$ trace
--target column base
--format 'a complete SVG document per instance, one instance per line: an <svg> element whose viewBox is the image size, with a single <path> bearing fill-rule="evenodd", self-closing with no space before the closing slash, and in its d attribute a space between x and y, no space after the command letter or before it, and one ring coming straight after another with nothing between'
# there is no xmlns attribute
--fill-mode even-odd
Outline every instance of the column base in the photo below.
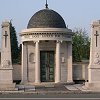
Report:
<svg viewBox="0 0 100 100"><path fill-rule="evenodd" d="M70 84L71 85L76 84L72 81L67 81L66 84Z"/></svg>
<svg viewBox="0 0 100 100"><path fill-rule="evenodd" d="M35 81L35 84L40 84L42 82L38 81Z"/></svg>
<svg viewBox="0 0 100 100"><path fill-rule="evenodd" d="M59 81L55 81L55 83L62 83Z"/></svg>
<svg viewBox="0 0 100 100"><path fill-rule="evenodd" d="M29 83L26 81L21 81L20 84L23 85Z"/></svg>
<svg viewBox="0 0 100 100"><path fill-rule="evenodd" d="M68 83L72 83L74 81L72 80L67 80Z"/></svg>

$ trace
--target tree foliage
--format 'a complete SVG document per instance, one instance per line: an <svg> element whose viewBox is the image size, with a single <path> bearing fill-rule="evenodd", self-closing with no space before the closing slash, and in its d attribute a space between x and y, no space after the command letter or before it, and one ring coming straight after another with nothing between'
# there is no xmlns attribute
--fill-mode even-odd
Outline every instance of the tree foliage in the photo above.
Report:
<svg viewBox="0 0 100 100"><path fill-rule="evenodd" d="M13 26L11 22L10 23L10 32L11 46L11 51L12 63L15 64L13 63L18 63L19 61L18 62L19 58L18 60L19 55L19 51L17 38L16 33L15 27Z"/></svg>
<svg viewBox="0 0 100 100"><path fill-rule="evenodd" d="M75 29L74 32L74 34L72 38L73 42L72 46L73 50L72 48L73 56L73 62L81 62L83 60L88 60L89 59L90 49L90 39L88 35L86 30L84 29Z"/></svg>

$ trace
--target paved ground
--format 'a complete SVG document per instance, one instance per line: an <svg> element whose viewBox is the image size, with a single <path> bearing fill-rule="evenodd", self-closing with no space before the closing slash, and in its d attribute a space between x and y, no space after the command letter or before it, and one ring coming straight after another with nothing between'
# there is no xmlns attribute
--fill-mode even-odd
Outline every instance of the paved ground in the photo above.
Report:
<svg viewBox="0 0 100 100"><path fill-rule="evenodd" d="M84 86L81 84L76 84L74 85L58 85L47 87L42 87L44 86L40 87L34 87L33 91L39 93L40 91L40 93L43 92L51 93L49 92L54 93L82 93L95 92L95 91L88 90L82 87ZM27 91L27 89L24 90ZM98 92L100 92L99 90ZM34 90L35 88L35 91Z"/></svg>
<svg viewBox="0 0 100 100"><path fill-rule="evenodd" d="M76 98L82 98L80 99L85 98L86 100L86 98L90 99L88 98L100 98L100 93L99 91L97 92L84 89L81 84L77 84L73 85L59 85L47 87L42 87L44 86L40 87L25 87L25 89L22 85L19 90L13 91L2 91L0 92L0 96L1 100L3 98L7 99L5 98L20 98L24 99L24 98L28 100L28 98L40 98L38 99L43 98L41 99L46 98L50 98L48 99L52 98L50 99L57 98L55 99L60 98L58 99L64 98L68 98L66 99L70 98L70 100ZM33 89L30 89L31 88Z"/></svg>
<svg viewBox="0 0 100 100"><path fill-rule="evenodd" d="M52 98L50 99L57 98L55 99L60 98L58 99L65 98L71 98L69 99L77 98L81 98L79 99L86 98L84 99L91 98L100 98L100 93L93 93L85 94L87 93L81 94L75 94L77 93L71 94L43 94L45 93L41 94L43 93L39 94L27 93L13 93L15 94L12 93L8 94L10 93L6 93L4 94L0 94L0 98L26 98L24 99L31 98L40 98L38 99L43 98Z"/></svg>
<svg viewBox="0 0 100 100"><path fill-rule="evenodd" d="M46 94L50 93L52 94L53 93L57 94L58 93L64 94L65 93L72 93L77 92L75 93L80 93L84 91L84 92L88 92L85 90L83 90L82 85L63 85L59 84L61 85L57 85L53 86L55 85L45 86L35 86L37 87L31 86L23 86L25 87L21 86L19 88L19 92L30 92L38 94L38 93L42 94L40 93L48 93ZM16 92L16 91L15 90L15 92Z"/></svg>
<svg viewBox="0 0 100 100"><path fill-rule="evenodd" d="M85 88L84 89L82 84L76 84L74 85L65 85L66 89L73 91L78 91L87 92L91 92L92 90L89 90ZM94 92L95 91L93 91L93 92Z"/></svg>
<svg viewBox="0 0 100 100"><path fill-rule="evenodd" d="M30 93L40 94L43 93L48 93L46 94L51 93L51 94L54 93L56 94L61 93L61 94L68 93L100 93L100 91L95 92L95 91L88 90L82 87L84 86L81 84L67 85L63 85L59 84L61 85L57 85L53 86L55 85L45 86L32 86L30 85L29 87L28 85L26 86L21 85L16 87L20 89L12 91L0 91L1 94L2 92L5 93L25 93L23 92Z"/></svg>

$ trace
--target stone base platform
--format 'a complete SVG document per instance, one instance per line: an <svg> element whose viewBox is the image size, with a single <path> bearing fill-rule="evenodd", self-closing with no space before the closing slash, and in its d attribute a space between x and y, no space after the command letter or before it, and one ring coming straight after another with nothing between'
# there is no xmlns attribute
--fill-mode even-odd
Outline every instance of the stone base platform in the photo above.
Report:
<svg viewBox="0 0 100 100"><path fill-rule="evenodd" d="M10 90L15 90L15 83L9 84L1 84L0 82L0 91L2 91L2 90L4 91L7 90L5 91Z"/></svg>
<svg viewBox="0 0 100 100"><path fill-rule="evenodd" d="M86 88L90 90L99 91L100 91L100 82L92 83L86 82L85 85Z"/></svg>
<svg viewBox="0 0 100 100"><path fill-rule="evenodd" d="M43 87L41 86L46 87L52 87L62 85L73 85L75 83L73 82L64 82L66 83L62 82L58 83L52 82L46 82L34 83L26 82L28 83L22 83L19 85L29 85L34 86L38 87L36 86Z"/></svg>

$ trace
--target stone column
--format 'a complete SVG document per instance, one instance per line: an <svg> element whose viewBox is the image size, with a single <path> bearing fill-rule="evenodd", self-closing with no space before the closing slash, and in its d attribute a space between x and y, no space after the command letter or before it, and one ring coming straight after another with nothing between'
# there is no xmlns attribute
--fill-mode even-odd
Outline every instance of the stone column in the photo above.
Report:
<svg viewBox="0 0 100 100"><path fill-rule="evenodd" d="M55 75L55 83L59 83L61 79L61 69L60 62L61 64L60 59L60 41L57 41L56 44L56 62Z"/></svg>
<svg viewBox="0 0 100 100"><path fill-rule="evenodd" d="M22 83L26 83L27 81L27 58L28 60L27 55L27 48L25 42L22 42Z"/></svg>
<svg viewBox="0 0 100 100"><path fill-rule="evenodd" d="M73 78L72 74L73 76L72 69L72 43L70 41L67 45L69 46L67 46L68 48L68 53L67 51L68 56L67 60L68 58L68 69L67 82L73 82Z"/></svg>
<svg viewBox="0 0 100 100"><path fill-rule="evenodd" d="M35 49L35 54L36 52L35 57L35 83L40 83L40 54L39 45L39 41L36 41L36 42L35 46L36 44Z"/></svg>

